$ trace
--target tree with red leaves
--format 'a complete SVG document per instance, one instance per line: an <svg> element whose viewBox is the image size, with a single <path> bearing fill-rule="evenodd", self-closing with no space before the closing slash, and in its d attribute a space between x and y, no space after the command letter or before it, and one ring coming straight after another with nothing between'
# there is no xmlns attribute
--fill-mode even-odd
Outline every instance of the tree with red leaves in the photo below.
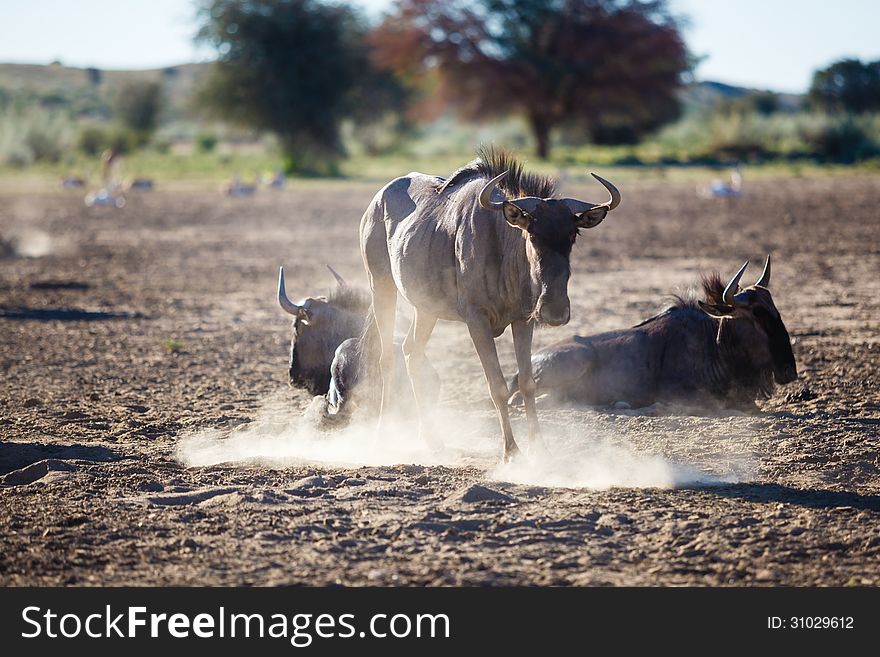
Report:
<svg viewBox="0 0 880 657"><path fill-rule="evenodd" d="M595 142L610 143L633 142L645 133L679 116L678 91L691 60L680 33L678 20L670 14L663 0L397 0L393 11L371 35L377 62L411 79L424 76L439 78L439 91L456 104L465 116L473 118L519 113L526 118L536 141L538 155L543 159L549 154L551 130L563 126L578 127Z"/></svg>

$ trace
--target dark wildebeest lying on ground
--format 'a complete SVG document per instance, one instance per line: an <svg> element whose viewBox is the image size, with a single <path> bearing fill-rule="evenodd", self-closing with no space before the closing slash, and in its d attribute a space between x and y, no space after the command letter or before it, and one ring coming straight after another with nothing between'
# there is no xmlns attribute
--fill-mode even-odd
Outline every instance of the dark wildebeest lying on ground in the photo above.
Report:
<svg viewBox="0 0 880 657"><path fill-rule="evenodd" d="M508 461L517 450L507 411L507 385L497 357L494 339L511 325L528 419L530 446L540 446L531 369L531 346L534 321L563 326L571 317L567 291L571 251L580 229L596 227L620 201L619 191L610 183L595 176L611 195L606 203L594 204L568 198L553 198L555 183L552 179L527 173L508 153L486 148L478 152L478 159L455 172L448 180L415 172L391 181L376 194L363 216L360 227L361 251L370 281L375 318L380 338L382 393L378 432L381 440L385 415L393 395L394 352L391 348L398 291L414 307L414 319L403 345L409 378L413 383L421 437L436 444L426 426L424 393L419 386L425 347L438 319L464 322L480 359L499 418L504 440L503 458Z"/></svg>
<svg viewBox="0 0 880 657"><path fill-rule="evenodd" d="M748 260L725 287L717 274L703 278L704 301L679 298L674 306L632 328L584 337L576 335L533 354L532 363L538 394L548 394L551 402L597 405L625 402L634 407L643 407L658 401L675 402L714 408L725 407L755 411L755 399L771 394L774 380L781 385L796 380L797 371L788 333L769 291L771 267L768 255L763 273L754 285L737 292L739 281L747 265ZM518 375L510 383L511 402L519 401Z"/></svg>
<svg viewBox="0 0 880 657"><path fill-rule="evenodd" d="M328 413L345 415L356 407L377 410L380 390L377 371L367 354L376 351L377 336L369 306L369 296L351 287L328 265L338 284L328 297L307 297L297 304L290 301L286 295L283 266L279 271L278 300L282 308L293 316L288 378L291 386L304 388L312 394L326 396ZM439 376L429 363L424 371L425 385L434 402L439 394ZM400 376L399 399L412 406L412 392L405 376ZM403 374L405 367L398 341L398 368Z"/></svg>

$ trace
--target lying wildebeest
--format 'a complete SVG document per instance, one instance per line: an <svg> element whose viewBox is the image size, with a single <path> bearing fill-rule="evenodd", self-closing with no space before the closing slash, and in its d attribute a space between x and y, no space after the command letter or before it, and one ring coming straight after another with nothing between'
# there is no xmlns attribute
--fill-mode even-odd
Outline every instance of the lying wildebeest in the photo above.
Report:
<svg viewBox="0 0 880 657"><path fill-rule="evenodd" d="M293 316L288 380L291 386L304 388L314 395L326 395L329 412L334 415L351 410L353 406L378 407L378 374L367 355L376 351L377 336L369 306L368 295L347 285L340 275L327 265L337 284L329 297L307 297L297 304L290 301L286 294L283 266L279 271L278 300L282 308ZM435 400L439 391L439 377L429 363L425 370L425 385ZM402 400L412 402L412 394L408 381L401 377L404 386L399 392ZM398 357L398 366L403 371L402 352Z"/></svg>
<svg viewBox="0 0 880 657"><path fill-rule="evenodd" d="M523 172L522 165L505 152L484 147L473 162L456 171L448 180L415 172L391 181L377 193L365 212L360 225L361 250L370 281L375 318L380 338L382 390L379 424L379 435L392 394L393 358L392 343L397 291L414 306L414 317L403 346L409 378L413 382L420 435L430 441L423 412L423 393L419 384L425 346L438 319L465 322L480 359L500 421L504 442L503 458L508 461L518 449L508 419L506 382L498 361L494 340L511 325L528 418L530 445L540 445L531 371L531 345L534 321L560 326L569 320L570 310L567 288L570 272L570 254L580 228L593 228L621 201L618 189L595 175L610 193L610 200L601 204L552 197L555 184L552 179Z"/></svg>
<svg viewBox="0 0 880 657"><path fill-rule="evenodd" d="M278 301L282 309L293 316L291 327L291 340L289 364L289 382L291 386L304 388L314 395L324 395L328 393L330 384L330 367L336 351L340 344L349 339L360 335L369 309L369 300L366 294L349 286L331 269L338 284L329 296L307 297L298 303L291 302L286 295L283 266L279 271L278 292Z"/></svg>
<svg viewBox="0 0 880 657"><path fill-rule="evenodd" d="M769 254L763 272L754 285L738 291L739 281L748 264L748 260L725 287L717 274L702 278L705 301L679 298L672 307L632 328L585 337L574 336L535 352L532 363L538 394L549 393L550 402L604 405L620 401L639 407L662 401L755 410L755 398L768 396L773 388L773 380L783 385L797 379L797 371L788 333L769 291L771 268ZM510 384L511 402L518 401L519 378L515 375Z"/></svg>

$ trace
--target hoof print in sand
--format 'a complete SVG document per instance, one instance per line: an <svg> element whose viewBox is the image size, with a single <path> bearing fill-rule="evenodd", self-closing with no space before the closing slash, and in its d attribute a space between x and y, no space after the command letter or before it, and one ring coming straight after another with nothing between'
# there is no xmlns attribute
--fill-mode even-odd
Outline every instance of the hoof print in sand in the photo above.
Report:
<svg viewBox="0 0 880 657"><path fill-rule="evenodd" d="M234 488L211 488L194 491L171 493L148 496L143 499L149 504L161 506L180 506L200 503L219 496L226 496L239 492Z"/></svg>

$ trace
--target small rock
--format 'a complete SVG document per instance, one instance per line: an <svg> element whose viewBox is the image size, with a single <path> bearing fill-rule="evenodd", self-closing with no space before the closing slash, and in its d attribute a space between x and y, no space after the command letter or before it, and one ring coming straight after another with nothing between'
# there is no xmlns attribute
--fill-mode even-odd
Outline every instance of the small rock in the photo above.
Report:
<svg viewBox="0 0 880 657"><path fill-rule="evenodd" d="M618 401L613 404L613 408L617 410L628 410L632 408L632 406L628 402L624 401Z"/></svg>
<svg viewBox="0 0 880 657"><path fill-rule="evenodd" d="M477 484L474 484L450 497L452 499L466 503L475 503L484 502L505 503L516 502L517 499L502 492L491 489Z"/></svg>
<svg viewBox="0 0 880 657"><path fill-rule="evenodd" d="M30 398L25 400L23 404L24 408L32 408L37 407L42 405L42 401L36 398Z"/></svg>
<svg viewBox="0 0 880 657"><path fill-rule="evenodd" d="M57 459L47 459L29 465L23 468L7 473L2 479L2 483L13 486L30 484L45 477L51 472L69 472L76 471L77 468L73 465Z"/></svg>
<svg viewBox="0 0 880 657"><path fill-rule="evenodd" d="M292 484L291 488L297 489L308 488L317 488L315 487L325 488L329 485L329 481L325 477L318 475L307 477L298 480Z"/></svg>

